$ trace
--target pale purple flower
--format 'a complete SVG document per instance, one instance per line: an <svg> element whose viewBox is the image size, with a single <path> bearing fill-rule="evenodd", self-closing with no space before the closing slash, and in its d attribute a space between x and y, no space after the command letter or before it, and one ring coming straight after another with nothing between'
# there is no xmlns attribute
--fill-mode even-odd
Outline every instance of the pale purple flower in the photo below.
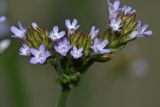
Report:
<svg viewBox="0 0 160 107"><path fill-rule="evenodd" d="M71 34L75 32L79 27L81 25L78 25L77 19L74 19L72 23L71 22L69 19L66 19L65 22L65 24L68 29L68 33Z"/></svg>
<svg viewBox="0 0 160 107"><path fill-rule="evenodd" d="M0 16L0 38L6 37L10 30L10 28L7 18L4 16Z"/></svg>
<svg viewBox="0 0 160 107"><path fill-rule="evenodd" d="M54 46L54 48L56 51L57 52L63 56L66 56L68 52L68 51L73 47L68 44L68 40L66 38L64 39L63 40L58 42L58 44Z"/></svg>
<svg viewBox="0 0 160 107"><path fill-rule="evenodd" d="M50 38L54 41L61 39L63 36L64 38L65 32L66 31L63 31L59 32L59 30L58 26L54 26L56 27L53 27L53 29L50 33L49 38Z"/></svg>
<svg viewBox="0 0 160 107"><path fill-rule="evenodd" d="M3 22L5 22L7 20L5 16L0 16L0 23Z"/></svg>
<svg viewBox="0 0 160 107"><path fill-rule="evenodd" d="M42 44L41 46L40 44L39 50L32 48L30 50L31 53L34 57L31 58L30 63L33 64L38 64L39 63L40 64L44 64L46 62L47 58L51 56L51 53L50 52L46 50L45 46Z"/></svg>
<svg viewBox="0 0 160 107"><path fill-rule="evenodd" d="M120 2L119 0L115 0L113 4L109 1L111 0L107 0L108 5L109 7L108 6L109 12L109 19L116 18L119 12Z"/></svg>
<svg viewBox="0 0 160 107"><path fill-rule="evenodd" d="M77 49L77 47L73 46L73 49L70 51L72 52L70 52L74 59L78 59L78 58L82 57L83 53L81 52L83 52L83 48Z"/></svg>
<svg viewBox="0 0 160 107"><path fill-rule="evenodd" d="M133 10L131 6L126 6L126 4L123 8L122 6L122 9L121 9L124 14L126 15L127 14L131 14L137 11L135 10Z"/></svg>
<svg viewBox="0 0 160 107"><path fill-rule="evenodd" d="M28 45L24 44L23 45L20 49L19 52L20 55L25 56L30 56L30 49Z"/></svg>
<svg viewBox="0 0 160 107"><path fill-rule="evenodd" d="M31 24L34 29L37 29L38 28L38 24L36 22L32 22Z"/></svg>
<svg viewBox="0 0 160 107"><path fill-rule="evenodd" d="M111 27L113 31L120 31L121 26L122 27L121 23L121 19L114 19L114 17L111 21L109 26Z"/></svg>
<svg viewBox="0 0 160 107"><path fill-rule="evenodd" d="M131 39L137 37L151 36L153 33L151 30L146 31L148 27L148 25L146 24L142 26L141 25L141 21L138 21L137 27L135 31L130 34L129 36Z"/></svg>
<svg viewBox="0 0 160 107"><path fill-rule="evenodd" d="M112 52L111 51L110 49L104 49L107 45L108 44L108 40L103 40L101 43L100 40L97 38L95 38L93 46L91 46L91 49L95 52L93 53L100 54L104 54Z"/></svg>
<svg viewBox="0 0 160 107"><path fill-rule="evenodd" d="M99 29L95 29L97 28L94 26L92 26L90 34L91 35L91 39L94 39L98 34L99 33Z"/></svg>
<svg viewBox="0 0 160 107"><path fill-rule="evenodd" d="M27 30L26 29L21 22L18 22L19 28L15 27L16 26L11 26L11 32L14 34L13 37L21 38L22 39L26 39L25 34Z"/></svg>
<svg viewBox="0 0 160 107"><path fill-rule="evenodd" d="M150 36L151 36L153 32L151 30L147 31L146 31L148 27L148 24L146 24L142 26L141 25L141 21L139 21L137 27L138 32L137 37Z"/></svg>
<svg viewBox="0 0 160 107"><path fill-rule="evenodd" d="M9 39L5 39L1 41L0 42L0 54L1 54L10 46L11 42Z"/></svg>

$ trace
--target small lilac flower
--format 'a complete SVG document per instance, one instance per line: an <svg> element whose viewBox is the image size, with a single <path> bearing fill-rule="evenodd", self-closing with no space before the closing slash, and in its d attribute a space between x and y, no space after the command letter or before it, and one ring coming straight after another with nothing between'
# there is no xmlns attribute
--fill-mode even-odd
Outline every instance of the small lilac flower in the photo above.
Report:
<svg viewBox="0 0 160 107"><path fill-rule="evenodd" d="M150 36L151 36L153 32L151 30L147 31L146 31L148 27L148 25L146 23L142 28L141 25L141 21L139 21L137 27L138 32L137 37Z"/></svg>
<svg viewBox="0 0 160 107"><path fill-rule="evenodd" d="M133 10L131 6L126 6L126 4L123 8L122 6L122 9L121 9L124 14L126 15L127 14L131 14L137 11L135 10Z"/></svg>
<svg viewBox="0 0 160 107"><path fill-rule="evenodd" d="M111 51L110 49L104 49L107 45L108 44L108 40L103 40L101 43L98 38L95 38L93 46L91 46L91 49L95 52L93 53L100 54L104 54L112 52Z"/></svg>
<svg viewBox="0 0 160 107"><path fill-rule="evenodd" d="M97 35L99 33L99 29L98 28L97 30L95 26L92 26L90 34L91 35L91 39L94 39Z"/></svg>
<svg viewBox="0 0 160 107"><path fill-rule="evenodd" d="M0 22L5 22L7 20L5 16L0 16Z"/></svg>
<svg viewBox="0 0 160 107"><path fill-rule="evenodd" d="M81 52L83 52L83 48L77 49L77 47L73 46L73 50L70 51L72 52L70 52L74 59L78 59L78 58L82 57L83 53Z"/></svg>
<svg viewBox="0 0 160 107"><path fill-rule="evenodd" d="M63 56L66 56L68 52L68 51L73 47L68 44L68 40L66 38L64 39L63 40L58 42L58 44L54 46L54 48L56 51L57 52Z"/></svg>
<svg viewBox="0 0 160 107"><path fill-rule="evenodd" d="M11 42L9 39L5 39L1 41L0 42L0 54L1 54L10 46Z"/></svg>
<svg viewBox="0 0 160 107"><path fill-rule="evenodd" d="M77 19L74 19L72 23L71 22L69 19L66 19L65 22L65 24L68 29L68 33L71 34L75 32L79 27L81 25L76 25L78 24Z"/></svg>
<svg viewBox="0 0 160 107"><path fill-rule="evenodd" d="M0 38L6 37L10 30L9 22L8 21L6 17L4 16L0 16Z"/></svg>
<svg viewBox="0 0 160 107"><path fill-rule="evenodd" d="M49 38L50 38L54 41L61 39L63 36L64 38L65 32L65 31L58 32L59 29L58 26L54 26L56 27L53 27L53 29L50 33Z"/></svg>
<svg viewBox="0 0 160 107"><path fill-rule="evenodd" d="M23 45L20 49L19 52L20 55L25 56L30 56L30 49L28 45L24 44Z"/></svg>
<svg viewBox="0 0 160 107"><path fill-rule="evenodd" d="M39 50L32 48L30 50L31 53L34 57L31 58L30 63L33 64L39 64L37 63L41 64L44 64L46 62L47 58L51 56L51 53L48 51L46 51L45 47L42 43L42 45L40 45Z"/></svg>
<svg viewBox="0 0 160 107"><path fill-rule="evenodd" d="M109 19L116 18L119 12L120 1L119 0L115 0L113 4L109 1L111 0L107 0L108 5L109 7L108 6L109 12Z"/></svg>
<svg viewBox="0 0 160 107"><path fill-rule="evenodd" d="M38 24L36 22L32 22L32 24L31 24L34 29L37 29L38 28Z"/></svg>
<svg viewBox="0 0 160 107"><path fill-rule="evenodd" d="M122 27L121 23L121 19L116 20L116 19L113 18L111 21L110 25L109 25L112 29L114 31L120 31L121 26Z"/></svg>
<svg viewBox="0 0 160 107"><path fill-rule="evenodd" d="M151 30L147 31L146 31L148 27L148 26L146 23L142 28L141 23L141 21L138 21L137 27L135 31L130 34L129 36L131 39L137 37L151 36L153 33Z"/></svg>
<svg viewBox="0 0 160 107"><path fill-rule="evenodd" d="M25 37L26 39L25 34L27 30L26 29L21 22L18 22L19 28L19 30L17 27L13 26L11 26L11 32L15 35L12 37L22 38L20 39L25 39Z"/></svg>

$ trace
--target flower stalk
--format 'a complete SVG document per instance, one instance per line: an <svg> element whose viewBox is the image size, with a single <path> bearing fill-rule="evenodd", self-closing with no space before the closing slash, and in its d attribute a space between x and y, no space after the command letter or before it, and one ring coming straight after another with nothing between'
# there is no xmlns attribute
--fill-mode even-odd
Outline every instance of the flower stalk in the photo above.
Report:
<svg viewBox="0 0 160 107"><path fill-rule="evenodd" d="M71 89L63 87L62 87L61 91L61 95L60 96L57 104L56 107L66 107L66 104L69 94L71 90Z"/></svg>

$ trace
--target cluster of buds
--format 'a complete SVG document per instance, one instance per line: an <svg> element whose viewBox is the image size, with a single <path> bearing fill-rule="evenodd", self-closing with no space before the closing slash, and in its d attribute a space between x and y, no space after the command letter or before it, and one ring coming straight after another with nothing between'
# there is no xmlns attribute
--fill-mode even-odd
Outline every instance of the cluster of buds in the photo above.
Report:
<svg viewBox="0 0 160 107"><path fill-rule="evenodd" d="M86 33L79 30L80 26L77 21L77 18L72 21L68 19L64 21L67 28L67 32L60 30L58 26L54 26L50 32L46 29L41 28L34 22L29 26L25 28L21 22L18 22L19 28L12 26L11 31L14 35L12 36L22 39L24 43L20 49L18 54L25 56L31 56L30 64L43 64L50 63L56 70L58 75L57 82L64 87L71 88L77 86L81 76L94 62L106 62L113 58L112 57L113 53L121 49L130 41L134 40L138 37L148 36L152 35L152 31L147 31L148 25L141 26L141 22L136 20L136 11L129 6L125 6L120 9L120 2L121 1L117 0L113 3L108 0L109 16L109 23L107 27L106 31L104 35L98 35L99 29L94 26L91 27L90 33Z"/></svg>

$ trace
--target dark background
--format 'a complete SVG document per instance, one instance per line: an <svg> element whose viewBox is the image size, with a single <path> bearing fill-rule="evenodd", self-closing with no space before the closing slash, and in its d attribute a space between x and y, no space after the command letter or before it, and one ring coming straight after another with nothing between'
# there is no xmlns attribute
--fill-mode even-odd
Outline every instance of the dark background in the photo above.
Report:
<svg viewBox="0 0 160 107"><path fill-rule="evenodd" d="M128 44L126 48L116 54L114 59L108 63L95 63L84 76L79 87L73 89L69 98L67 105L67 107L160 107L160 67L159 63L160 55L160 47L159 49L160 37L159 35L160 31L160 11L159 0L121 0L122 5L130 5L137 10L137 19L141 19L143 23L148 23L155 34L148 38L140 38ZM12 43L8 50L4 54L0 55L0 107L55 107L60 92L60 88L54 81L56 74L51 66L31 65L28 63L30 58L19 56L18 54L18 50L21 45L20 40L12 38ZM71 19L77 18L82 30L89 32L92 25L96 25L100 29L102 34L105 29L107 24L108 8L105 0L7 0L7 9L6 13L2 13L2 15L6 15L9 19L12 25L17 25L18 19L27 25L35 21L41 26L50 29L55 25L65 28L64 21L67 17Z"/></svg>

